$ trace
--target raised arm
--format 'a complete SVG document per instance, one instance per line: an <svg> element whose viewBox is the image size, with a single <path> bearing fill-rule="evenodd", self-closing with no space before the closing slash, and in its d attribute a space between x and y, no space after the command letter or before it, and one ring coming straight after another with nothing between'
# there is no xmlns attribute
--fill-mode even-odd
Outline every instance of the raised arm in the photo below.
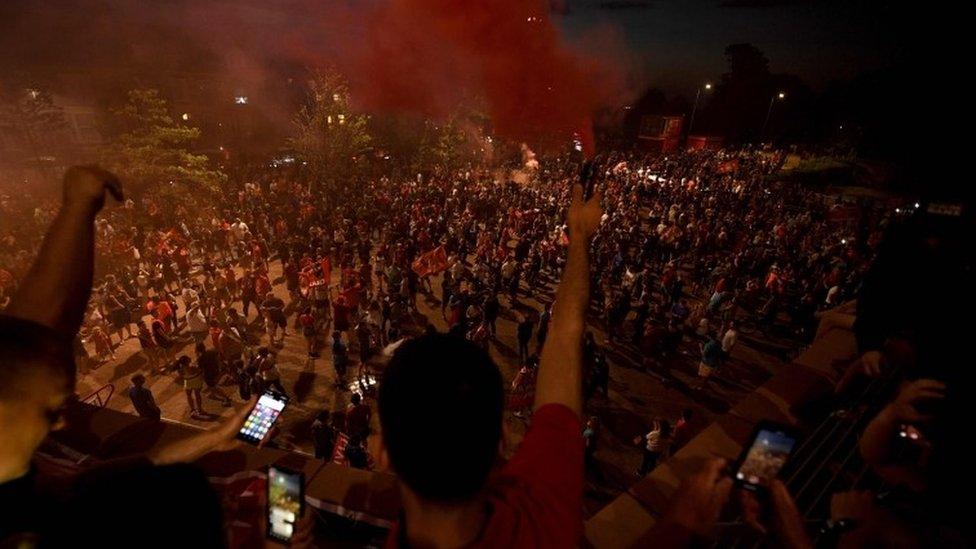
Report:
<svg viewBox="0 0 976 549"><path fill-rule="evenodd" d="M569 235L568 258L556 296L549 332L542 351L535 398L534 409L553 403L564 404L580 417L582 406L582 337L585 325L585 315L588 307L590 278L588 251L590 240L599 225L602 215L600 203L601 195L597 192L587 201L583 202L583 188L576 184L572 190L572 199L568 216Z"/></svg>
<svg viewBox="0 0 976 549"><path fill-rule="evenodd" d="M120 202L123 198L121 186L117 178L109 172L93 166L69 168L64 177L62 206L46 235L39 253L22 285L13 297L6 314L39 323L52 328L66 338L74 337L80 327L92 287L94 247L94 216L103 208L106 189Z"/></svg>

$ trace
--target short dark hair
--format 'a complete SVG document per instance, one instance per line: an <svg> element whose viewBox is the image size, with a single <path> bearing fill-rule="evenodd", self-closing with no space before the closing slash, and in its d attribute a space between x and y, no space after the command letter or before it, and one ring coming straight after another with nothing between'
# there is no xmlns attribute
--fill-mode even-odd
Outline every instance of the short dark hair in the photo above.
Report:
<svg viewBox="0 0 976 549"><path fill-rule="evenodd" d="M379 388L378 406L383 438L393 468L405 485L424 500L436 502L460 502L470 499L481 490L496 459L502 432L503 390L501 374L487 352L465 339L443 334L427 334L404 343L394 352Z"/></svg>
<svg viewBox="0 0 976 549"><path fill-rule="evenodd" d="M66 339L51 328L35 322L14 317L0 315L0 398L15 396L22 380L35 373L41 368L47 373L65 378L70 387L74 387L76 371L71 341Z"/></svg>

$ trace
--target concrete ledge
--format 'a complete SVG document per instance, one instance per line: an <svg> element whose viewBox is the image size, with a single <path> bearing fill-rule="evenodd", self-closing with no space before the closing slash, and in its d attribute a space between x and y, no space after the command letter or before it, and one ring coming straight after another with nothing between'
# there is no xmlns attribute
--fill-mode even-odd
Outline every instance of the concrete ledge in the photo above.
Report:
<svg viewBox="0 0 976 549"><path fill-rule="evenodd" d="M585 538L588 546L600 549L604 548L611 549L637 546L641 538L655 524L656 520L639 502L625 493L615 499L585 524Z"/></svg>
<svg viewBox="0 0 976 549"><path fill-rule="evenodd" d="M820 373L832 381L836 381L848 363L857 357L857 347L853 332L839 327L835 326L823 331L809 348L796 359L795 363Z"/></svg>
<svg viewBox="0 0 976 549"><path fill-rule="evenodd" d="M780 422L793 424L795 420L789 410L788 403L778 396L760 388L747 396L733 407L727 414L741 419L751 423L755 423L763 419L769 419Z"/></svg>
<svg viewBox="0 0 976 549"><path fill-rule="evenodd" d="M618 547L647 546L654 541L644 538L655 523L655 518L663 514L682 479L700 469L703 461L716 456L735 460L758 421L765 419L792 424L797 424L795 409L830 394L843 369L856 357L856 346L853 333L850 329L852 304L845 304L824 316L813 344L788 367L782 370L716 420L679 450L586 523L585 530L587 540L593 547Z"/></svg>
<svg viewBox="0 0 976 549"><path fill-rule="evenodd" d="M662 515L668 507L671 497L680 484L681 480L699 470L704 462L715 457L722 457L732 459L737 456L750 433L752 426L750 422L731 416L723 416L720 420L713 423L672 456L657 467L648 475L631 486L627 493L642 504L647 510L656 515Z"/></svg>
<svg viewBox="0 0 976 549"><path fill-rule="evenodd" d="M255 447L243 444L233 450L208 453L194 463L204 471L215 485L226 485L262 474L270 464L305 472L307 484L306 496L319 508L380 527L387 527L396 519L399 508L399 493L394 475L349 468L280 449ZM110 409L81 404L70 412L70 429L52 434L52 439L78 452L91 455L97 460L101 460L145 453L158 446L199 434L199 429L167 421L154 422ZM64 460L55 460L60 464L64 465Z"/></svg>

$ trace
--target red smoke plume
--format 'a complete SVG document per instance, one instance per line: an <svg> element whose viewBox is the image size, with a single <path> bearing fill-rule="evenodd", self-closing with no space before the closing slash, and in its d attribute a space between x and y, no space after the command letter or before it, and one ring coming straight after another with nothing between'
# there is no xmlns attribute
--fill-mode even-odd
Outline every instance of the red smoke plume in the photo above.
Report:
<svg viewBox="0 0 976 549"><path fill-rule="evenodd" d="M101 67L133 67L133 74L145 75L128 85L155 85L153 77L189 74L214 75L252 96L251 106L288 128L295 105L282 95L283 74L295 74L295 67L317 68L335 64L350 80L353 102L366 109L441 118L451 115L466 98L484 98L495 134L539 148L549 145L564 147L576 133L589 155L594 147L590 120L598 107L620 100L624 89L622 71L566 48L551 18L552 9L566 11L563 0L327 0L226 1L168 0L164 5L124 0L74 0L70 1L2 0L0 12L0 67L6 59L28 74L38 65L101 73ZM605 32L588 47L603 59L627 55ZM91 36L112 36L114 40L92 40Z"/></svg>
<svg viewBox="0 0 976 549"><path fill-rule="evenodd" d="M594 143L591 117L605 95L596 84L601 67L564 47L550 17L548 0L390 0L371 11L363 38L340 66L350 79L353 95L365 108L440 117L448 114L469 93L484 96L495 134L514 140L531 143L535 146L564 145L577 133L588 157L593 154Z"/></svg>

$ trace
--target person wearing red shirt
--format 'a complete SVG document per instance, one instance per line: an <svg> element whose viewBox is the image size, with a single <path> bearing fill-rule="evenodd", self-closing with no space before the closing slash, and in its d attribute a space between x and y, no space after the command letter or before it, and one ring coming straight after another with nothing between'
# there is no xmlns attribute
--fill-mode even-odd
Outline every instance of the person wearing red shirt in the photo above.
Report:
<svg viewBox="0 0 976 549"><path fill-rule="evenodd" d="M346 410L346 434L353 437L364 437L368 436L370 429L370 423L372 416L372 411L368 404L364 403L359 393L353 393L350 398L350 403Z"/></svg>
<svg viewBox="0 0 976 549"><path fill-rule="evenodd" d="M173 310L168 301L164 298L161 298L156 301L156 305L153 311L157 319L160 320L164 328L168 332L170 329L170 318L173 314Z"/></svg>
<svg viewBox="0 0 976 549"><path fill-rule="evenodd" d="M428 334L399 345L386 369L378 397L383 446L380 458L399 476L402 507L402 515L387 538L386 547L575 547L582 542L583 455L584 445L581 433L582 336L589 297L589 240L598 227L602 213L599 194L584 202L581 186L575 186L569 212L570 244L563 279L558 289L548 338L542 350L531 425L514 457L499 469L495 469L501 437L504 396L501 374L487 352L464 339L442 334Z"/></svg>
<svg viewBox="0 0 976 549"><path fill-rule="evenodd" d="M272 286L269 278L266 272L262 270L259 270L254 282L255 286L255 290L258 296L264 296L272 291Z"/></svg>

